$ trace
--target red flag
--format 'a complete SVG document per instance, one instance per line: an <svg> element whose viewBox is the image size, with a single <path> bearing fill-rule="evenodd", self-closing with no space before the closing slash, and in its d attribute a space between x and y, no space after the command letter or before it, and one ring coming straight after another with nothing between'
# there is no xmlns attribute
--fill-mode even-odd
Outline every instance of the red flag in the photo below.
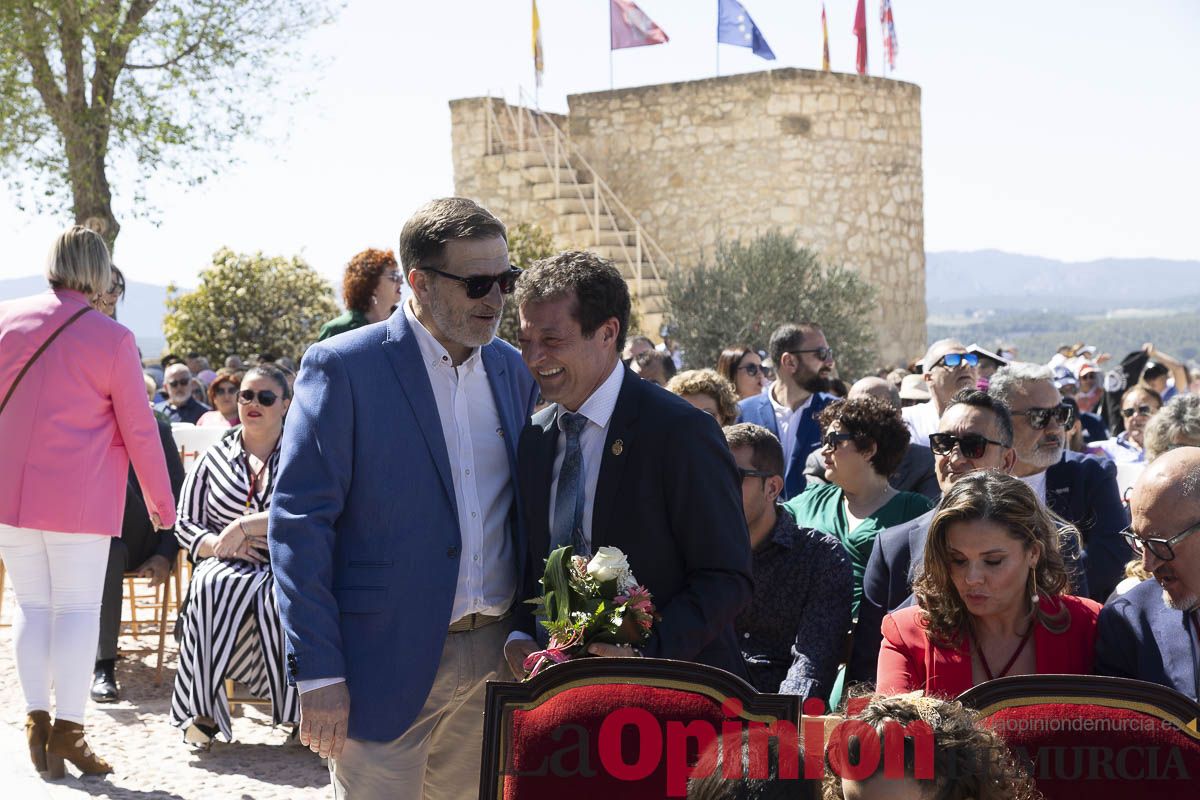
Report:
<svg viewBox="0 0 1200 800"><path fill-rule="evenodd" d="M610 29L611 49L617 49L667 43L668 35L631 0L610 0Z"/></svg>
<svg viewBox="0 0 1200 800"><path fill-rule="evenodd" d="M867 52L867 38L866 19L865 0L858 0L853 32L858 39L856 59L857 72L861 75L866 75L868 59Z"/></svg>

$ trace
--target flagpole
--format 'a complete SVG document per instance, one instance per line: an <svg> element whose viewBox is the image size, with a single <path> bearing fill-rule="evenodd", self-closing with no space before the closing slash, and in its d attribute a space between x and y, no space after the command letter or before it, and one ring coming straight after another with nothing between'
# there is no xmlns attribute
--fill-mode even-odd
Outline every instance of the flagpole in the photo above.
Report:
<svg viewBox="0 0 1200 800"><path fill-rule="evenodd" d="M720 25L720 0L717 0L717 24L716 26L717 32L715 48L716 68L716 77L720 77L720 52L719 47L720 43L719 39Z"/></svg>
<svg viewBox="0 0 1200 800"><path fill-rule="evenodd" d="M610 91L614 90L613 67L613 43L612 39L613 35L612 10L610 1L609 13L610 25L610 46L609 55L610 77Z"/></svg>

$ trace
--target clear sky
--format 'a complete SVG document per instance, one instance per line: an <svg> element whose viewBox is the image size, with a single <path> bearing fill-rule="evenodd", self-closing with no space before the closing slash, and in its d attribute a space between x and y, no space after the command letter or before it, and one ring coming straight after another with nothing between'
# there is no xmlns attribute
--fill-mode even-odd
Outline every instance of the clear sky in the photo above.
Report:
<svg viewBox="0 0 1200 800"><path fill-rule="evenodd" d="M986 3L957 0L893 0L900 50L894 78L922 86L926 247L932 251L993 248L1070 260L1145 256L1200 260L1200 160L1196 145L1200 124L1200 4L1194 0L1014 0ZM309 86L312 95L298 107L272 107L265 128L272 142L238 144L239 162L195 189L159 179L149 189L160 212L150 220L132 218L129 193L119 196L117 260L132 280L192 285L217 247L302 255L322 273L336 279L349 256L368 246L394 247L404 219L425 200L453 192L448 100L491 93L515 98L518 85L531 89L530 0L349 0L336 23L310 36L310 50L324 61L319 68L304 60L286 66L285 80ZM540 104L550 110L566 110L567 94L609 89L608 0L539 0L547 71ZM716 70L715 24L717 0L641 0L640 7L669 33L670 44L619 51L613 55L613 81L619 87L712 77ZM744 49L721 45L721 74L783 67L820 68L820 0L745 0L745 5L779 58L766 63ZM50 241L69 218L19 212L6 194L0 194L0 235L7 249L0 278L39 273ZM851 32L856 0L827 0L833 70L853 72L855 40ZM871 75L880 75L882 59L878 0L867 0Z"/></svg>

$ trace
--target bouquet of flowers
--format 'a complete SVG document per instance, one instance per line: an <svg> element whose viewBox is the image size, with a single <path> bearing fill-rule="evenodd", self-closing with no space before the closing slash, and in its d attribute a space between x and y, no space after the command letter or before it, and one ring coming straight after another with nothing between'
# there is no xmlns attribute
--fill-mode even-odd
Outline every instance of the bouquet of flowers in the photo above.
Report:
<svg viewBox="0 0 1200 800"><path fill-rule="evenodd" d="M536 606L536 614L550 635L548 648L529 655L524 664L528 680L544 668L583 655L592 642L637 646L649 637L653 623L658 619L649 591L638 584L622 551L614 547L601 547L590 559L574 555L571 546L554 549L546 560L542 598L528 601Z"/></svg>

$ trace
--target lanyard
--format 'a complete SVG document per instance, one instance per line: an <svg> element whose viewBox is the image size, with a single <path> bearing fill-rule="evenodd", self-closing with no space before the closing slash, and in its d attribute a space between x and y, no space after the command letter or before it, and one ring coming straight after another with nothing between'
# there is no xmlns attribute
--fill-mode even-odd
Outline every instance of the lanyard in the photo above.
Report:
<svg viewBox="0 0 1200 800"><path fill-rule="evenodd" d="M251 469L249 458L249 454L244 450L243 455L248 483L248 490L245 505L245 509L250 509L256 493L258 482L266 471L271 460L271 456L264 460L261 468L256 472Z"/></svg>
<svg viewBox="0 0 1200 800"><path fill-rule="evenodd" d="M1200 699L1200 649L1197 644L1197 638L1200 634L1200 610L1194 610L1184 614L1185 630L1187 628L1190 652L1192 659L1194 686L1196 694L1196 699Z"/></svg>

